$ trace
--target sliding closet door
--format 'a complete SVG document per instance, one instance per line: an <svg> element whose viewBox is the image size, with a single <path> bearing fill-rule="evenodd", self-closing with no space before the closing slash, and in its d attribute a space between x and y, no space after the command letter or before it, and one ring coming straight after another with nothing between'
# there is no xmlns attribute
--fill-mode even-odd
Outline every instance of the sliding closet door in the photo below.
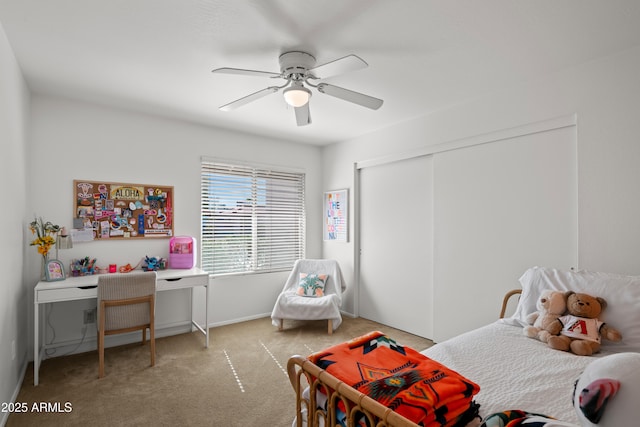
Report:
<svg viewBox="0 0 640 427"><path fill-rule="evenodd" d="M502 295L506 290L519 287L518 279L525 269L536 265L568 269L577 266L577 166L576 126L569 126L434 154L434 263L436 267L434 279L434 340L439 341L495 320L498 316Z"/></svg>
<svg viewBox="0 0 640 427"><path fill-rule="evenodd" d="M359 169L360 195L360 259L359 314L363 317L428 338L432 338L432 280L433 276L432 229L433 172L431 155Z"/></svg>

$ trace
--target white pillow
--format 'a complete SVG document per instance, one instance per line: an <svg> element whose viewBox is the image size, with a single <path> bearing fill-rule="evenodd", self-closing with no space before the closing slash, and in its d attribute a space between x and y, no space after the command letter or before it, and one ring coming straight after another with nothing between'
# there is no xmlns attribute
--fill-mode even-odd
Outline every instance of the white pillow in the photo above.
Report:
<svg viewBox="0 0 640 427"><path fill-rule="evenodd" d="M541 267L534 267L527 270L520 279L522 291L518 305L514 314L509 318L503 319L503 323L519 326L527 325L526 316L537 310L536 303L542 291L546 289L584 293L605 299L607 306L599 318L622 333L622 343L613 343L604 339L602 343L603 349L616 352L625 351L640 352L640 276L630 276L608 273L584 271L566 271Z"/></svg>

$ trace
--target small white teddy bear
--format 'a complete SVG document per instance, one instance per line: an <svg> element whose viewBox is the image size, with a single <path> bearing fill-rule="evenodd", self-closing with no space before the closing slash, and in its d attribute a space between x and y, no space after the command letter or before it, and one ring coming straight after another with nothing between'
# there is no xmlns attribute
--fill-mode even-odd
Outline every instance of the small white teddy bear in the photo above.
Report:
<svg viewBox="0 0 640 427"><path fill-rule="evenodd" d="M554 322L565 313L567 306L567 301L566 294L560 291L544 290L536 303L537 311L528 315L526 319L529 326L523 327L523 332L527 337L536 338L545 343L547 343L550 336L559 333L561 330L553 331L550 327Z"/></svg>

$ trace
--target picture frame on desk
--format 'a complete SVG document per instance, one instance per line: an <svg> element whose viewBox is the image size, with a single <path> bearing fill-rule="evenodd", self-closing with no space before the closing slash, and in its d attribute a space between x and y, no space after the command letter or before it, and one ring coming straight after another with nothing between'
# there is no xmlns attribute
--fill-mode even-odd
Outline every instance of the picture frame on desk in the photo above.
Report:
<svg viewBox="0 0 640 427"><path fill-rule="evenodd" d="M65 280L66 277L63 263L56 259L47 261L45 268L45 273L46 281L49 282Z"/></svg>

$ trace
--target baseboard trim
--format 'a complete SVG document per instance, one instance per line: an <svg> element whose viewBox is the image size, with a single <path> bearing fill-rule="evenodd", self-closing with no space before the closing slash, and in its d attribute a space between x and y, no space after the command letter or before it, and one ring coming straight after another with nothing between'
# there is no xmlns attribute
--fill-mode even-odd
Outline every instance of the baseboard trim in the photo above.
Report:
<svg viewBox="0 0 640 427"><path fill-rule="evenodd" d="M97 350L97 338L94 330L92 335L87 336L82 339L78 339L50 344L44 346L45 350L43 360L54 357L58 357ZM190 322L181 322L179 323L163 325L156 329L156 337L158 338L185 333L193 332L193 328ZM105 347L110 347L128 344L139 341L139 331L134 333L114 335L106 337ZM210 322L208 326L212 328L234 324L268 317L272 314L268 312L259 314L216 322ZM355 318L354 314L346 312L341 312L341 314L348 317Z"/></svg>
<svg viewBox="0 0 640 427"><path fill-rule="evenodd" d="M25 354L25 357L23 357L23 361L18 378L19 378L13 393L10 402L15 403L18 395L22 387L26 373L29 361ZM10 412L2 412L2 416L0 419L0 427L4 427L7 423Z"/></svg>
<svg viewBox="0 0 640 427"><path fill-rule="evenodd" d="M55 357L59 357L93 351L97 350L97 337L92 330L92 335L79 339L53 343L44 346L43 360ZM180 322L180 323L165 325L156 329L155 334L157 338L191 332L191 322ZM113 335L105 337L105 348L129 344L140 341L140 332L132 332L132 333Z"/></svg>
<svg viewBox="0 0 640 427"><path fill-rule="evenodd" d="M209 327L215 327L224 326L247 321L255 320L267 317L270 317L271 313L262 313L264 314L259 314L245 317L227 320L226 321L209 323Z"/></svg>
<svg viewBox="0 0 640 427"><path fill-rule="evenodd" d="M215 327L224 326L247 321L255 320L271 316L271 312L260 314L239 318L218 322L209 323L209 327ZM348 317L354 318L358 317L351 313L341 311L341 314Z"/></svg>

